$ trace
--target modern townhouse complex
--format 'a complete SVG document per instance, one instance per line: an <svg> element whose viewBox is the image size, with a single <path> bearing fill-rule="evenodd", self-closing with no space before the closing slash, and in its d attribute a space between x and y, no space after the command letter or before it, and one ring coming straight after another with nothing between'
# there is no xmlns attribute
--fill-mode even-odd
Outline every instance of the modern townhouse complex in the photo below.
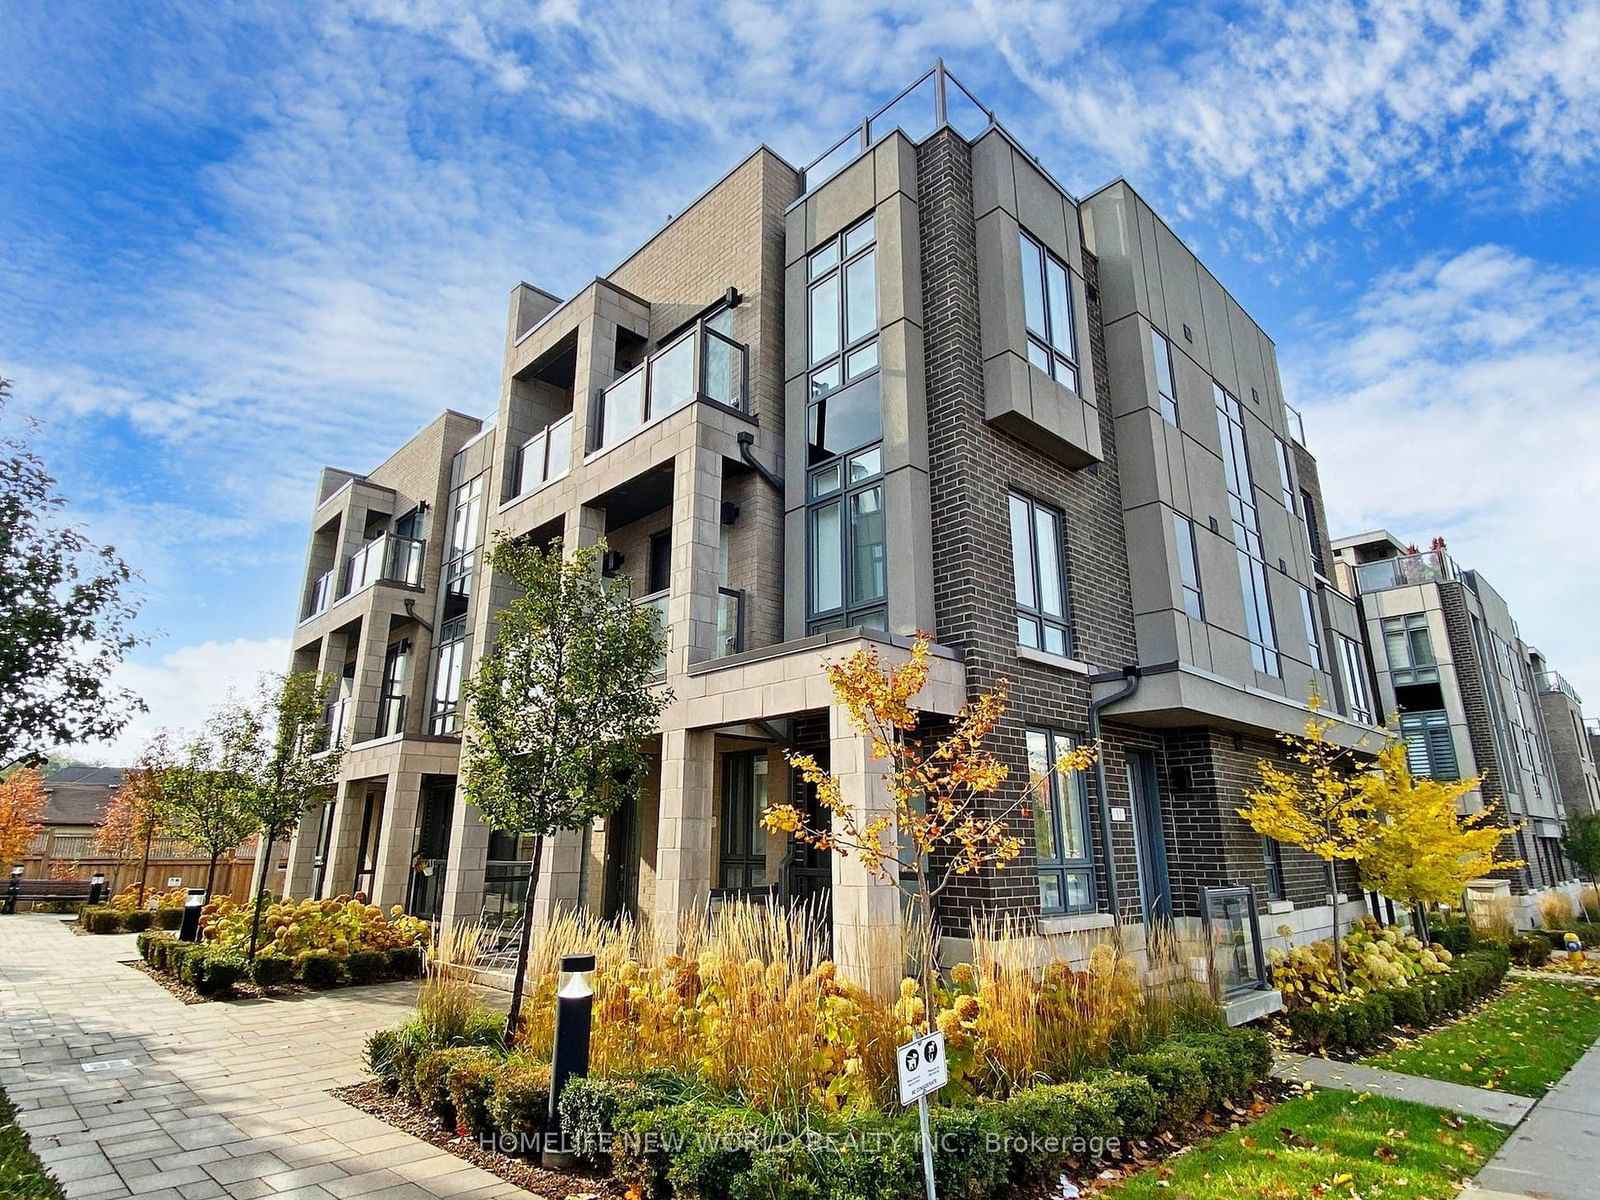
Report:
<svg viewBox="0 0 1600 1200"><path fill-rule="evenodd" d="M326 473L319 497L294 665L322 667L344 680L332 717L349 745L338 792L292 847L291 892L361 890L442 920L523 915L529 846L486 827L455 792L460 679L491 639L506 585L485 568L479 550L493 534L608 545L602 570L660 613L670 641L660 683L671 690L640 802L548 845L532 920L559 904L651 919L664 937L724 898L754 896L821 906L842 968L864 972L876 934L899 923L898 891L760 827L769 798L813 804L783 754L810 751L842 779L847 799L871 812L889 805L879 767L830 694L823 666L863 647L900 662L917 630L934 637L931 678L919 701L933 726L1003 677L1011 702L993 744L1012 770L1001 805L1029 791L1023 860L953 888L940 919L953 938L986 916L1025 915L1047 933L1122 925L1133 939L1156 917L1210 920L1231 987L1263 987L1257 924L1317 937L1333 920L1322 862L1256 836L1236 814L1261 758L1284 760L1278 734L1302 729L1315 694L1341 742L1377 749L1382 715L1354 593L1334 580L1316 466L1281 388L1272 340L1126 181L1074 198L940 67L803 171L760 147L616 267L564 299L524 283L511 293L501 394L492 430L448 412L369 476ZM1084 738L1103 747L1096 767L1065 779L1049 770L1060 749Z"/></svg>
<svg viewBox="0 0 1600 1200"><path fill-rule="evenodd" d="M1359 597L1378 680L1378 700L1384 712L1397 715L1414 773L1444 779L1481 778L1475 804L1494 803L1506 824L1516 824L1515 854L1527 864L1500 880L1482 880L1482 890L1506 890L1518 897L1523 922L1533 922L1538 892L1570 883L1576 875L1560 849L1566 813L1593 810L1594 766L1583 743L1580 705L1575 692L1523 640L1505 601L1479 572L1460 567L1440 539L1423 553L1384 530L1335 540L1334 551L1342 589ZM1558 775L1551 731L1559 729L1573 750L1570 775Z"/></svg>
<svg viewBox="0 0 1600 1200"><path fill-rule="evenodd" d="M1585 724L1581 698L1572 685L1557 671L1550 669L1542 652L1529 648L1529 664L1559 791L1567 817L1600 812L1600 768L1596 762L1590 733Z"/></svg>

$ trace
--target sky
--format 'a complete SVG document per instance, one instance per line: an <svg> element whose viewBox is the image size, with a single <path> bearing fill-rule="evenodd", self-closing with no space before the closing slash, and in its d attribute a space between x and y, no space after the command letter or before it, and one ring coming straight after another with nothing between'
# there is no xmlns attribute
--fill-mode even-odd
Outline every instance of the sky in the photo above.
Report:
<svg viewBox="0 0 1600 1200"><path fill-rule="evenodd" d="M77 520L140 570L147 642L121 670L151 711L88 758L127 760L155 727L192 725L229 690L286 665L318 468L369 469L445 407L492 416L498 391L507 297L520 279L564 295L609 269L760 142L803 166L940 57L1065 186L1083 195L1120 174L1142 192L1276 341L1288 399L1303 412L1335 535L1383 527L1424 547L1437 534L1508 599L1524 633L1600 709L1600 557L1592 548L1600 482L1600 3L1080 3L1075 0L822 0L814 3L363 0L337 5L0 0L0 374L15 381L8 425L27 416Z"/></svg>

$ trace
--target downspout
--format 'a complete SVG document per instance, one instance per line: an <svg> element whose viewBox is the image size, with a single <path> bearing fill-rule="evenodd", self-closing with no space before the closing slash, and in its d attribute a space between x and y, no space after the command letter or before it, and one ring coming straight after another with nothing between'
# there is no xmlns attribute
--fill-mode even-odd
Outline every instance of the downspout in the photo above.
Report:
<svg viewBox="0 0 1600 1200"><path fill-rule="evenodd" d="M1095 759L1095 777L1100 821L1104 836L1104 845L1108 902L1113 920L1113 931L1120 930L1120 912L1116 865L1113 849L1113 834L1103 750ZM1138 688L1140 681L1140 667L1126 665L1123 669L1124 683L1118 691L1096 698L1092 694L1088 708L1088 729L1090 740L1098 746L1101 739L1100 713L1103 708L1131 696Z"/></svg>

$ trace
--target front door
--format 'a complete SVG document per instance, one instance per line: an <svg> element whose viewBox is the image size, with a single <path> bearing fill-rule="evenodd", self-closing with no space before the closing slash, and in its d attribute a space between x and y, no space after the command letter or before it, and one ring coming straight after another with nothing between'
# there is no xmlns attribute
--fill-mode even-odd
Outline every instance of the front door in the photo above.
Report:
<svg viewBox="0 0 1600 1200"><path fill-rule="evenodd" d="M1156 759L1153 753L1140 751L1128 754L1128 763L1144 915L1147 924L1172 917L1172 902L1164 826L1162 816Z"/></svg>
<svg viewBox="0 0 1600 1200"><path fill-rule="evenodd" d="M411 884L407 902L408 914L436 922L442 916L442 904L455 790L455 777L444 777L427 783L423 786L413 853Z"/></svg>
<svg viewBox="0 0 1600 1200"><path fill-rule="evenodd" d="M602 916L609 920L622 916L637 917L640 862L640 824L637 798L630 792L607 819L602 906Z"/></svg>

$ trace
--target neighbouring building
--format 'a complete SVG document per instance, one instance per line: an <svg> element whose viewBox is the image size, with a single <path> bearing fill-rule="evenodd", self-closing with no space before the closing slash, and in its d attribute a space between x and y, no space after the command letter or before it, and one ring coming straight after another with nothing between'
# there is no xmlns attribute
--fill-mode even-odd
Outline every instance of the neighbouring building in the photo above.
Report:
<svg viewBox="0 0 1600 1200"><path fill-rule="evenodd" d="M1548 666L1542 652L1529 648L1529 664L1559 791L1567 817L1600 812L1600 774L1584 719L1581 698L1568 680Z"/></svg>
<svg viewBox="0 0 1600 1200"><path fill-rule="evenodd" d="M528 846L487 828L456 792L458 690L507 596L477 552L491 534L608 545L603 570L661 613L670 644L660 675L672 691L639 803L548 845L532 920L560 905L650 918L665 932L731 896L821 905L842 967L864 972L875 933L899 921L897 890L760 828L761 809L779 795L814 804L786 767L785 750L815 752L867 811L888 803L869 746L832 702L822 665L866 646L898 662L918 629L934 635L933 674L919 702L935 725L1002 677L1011 702L994 744L1012 770L1002 805L1030 790L1023 860L952 888L940 915L957 940L985 915L1023 915L1044 932L1094 931L1118 921L1136 943L1152 920L1209 921L1228 986L1265 994L1259 946L1283 926L1299 940L1327 933L1334 911L1322 862L1254 835L1236 812L1262 758L1286 761L1278 734L1302 730L1316 695L1341 743L1376 748L1381 714L1355 599L1334 580L1316 465L1281 387L1272 340L1126 181L1075 198L940 67L803 171L760 147L621 263L563 299L524 283L511 292L501 392L492 428L448 412L368 476L324 473L292 661L340 677L330 721L349 746L334 797L305 821L289 855L291 892L362 891L425 916L519 920L526 905ZM1065 780L1046 769L1063 746L1087 737L1104 749L1097 767ZM1362 915L1353 877L1340 874L1344 920Z"/></svg>
<svg viewBox="0 0 1600 1200"><path fill-rule="evenodd" d="M1504 599L1479 572L1460 567L1440 539L1424 552L1383 530L1335 540L1333 548L1343 589L1358 596L1373 656L1382 711L1397 718L1414 774L1444 779L1480 778L1480 786L1467 802L1473 809L1492 802L1504 824L1520 826L1511 841L1525 866L1473 885L1475 895L1510 894L1522 924L1537 922L1537 895L1552 888L1569 888L1576 874L1560 848L1566 813L1594 802L1579 768L1570 788L1557 775L1549 729L1552 715L1581 717L1576 696L1564 684L1554 690L1561 704L1545 701L1555 677L1524 641ZM1563 727L1571 739L1582 726Z"/></svg>

